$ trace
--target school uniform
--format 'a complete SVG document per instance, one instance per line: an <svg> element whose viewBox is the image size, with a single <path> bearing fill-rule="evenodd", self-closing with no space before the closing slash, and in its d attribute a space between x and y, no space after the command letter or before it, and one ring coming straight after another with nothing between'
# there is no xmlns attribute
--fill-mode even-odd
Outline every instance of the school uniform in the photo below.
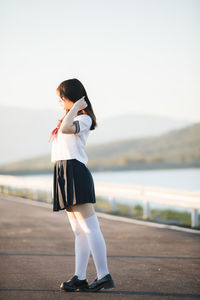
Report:
<svg viewBox="0 0 200 300"><path fill-rule="evenodd" d="M53 211L63 210L72 205L87 203L96 203L95 191L94 186L94 182L90 171L87 167L88 158L84 150L92 122L92 118L86 114L75 116L74 123L76 127L76 132L73 134L63 134L59 128L57 138L54 139L52 143L51 154L51 162L54 162L53 184L52 188L53 206Z"/></svg>

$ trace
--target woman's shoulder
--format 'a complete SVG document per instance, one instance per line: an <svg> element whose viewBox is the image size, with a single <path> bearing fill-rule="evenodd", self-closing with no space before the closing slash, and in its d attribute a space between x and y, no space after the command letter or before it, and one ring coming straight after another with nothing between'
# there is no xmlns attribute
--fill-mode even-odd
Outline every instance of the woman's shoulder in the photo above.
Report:
<svg viewBox="0 0 200 300"><path fill-rule="evenodd" d="M92 121L91 115L90 117L88 114L82 114L77 116L73 119L77 120L81 120L81 119L90 121L91 120Z"/></svg>
<svg viewBox="0 0 200 300"><path fill-rule="evenodd" d="M92 124L92 118L87 114L83 114L76 116L74 119L74 121L78 121L79 123L79 127L80 125L81 129L90 129Z"/></svg>

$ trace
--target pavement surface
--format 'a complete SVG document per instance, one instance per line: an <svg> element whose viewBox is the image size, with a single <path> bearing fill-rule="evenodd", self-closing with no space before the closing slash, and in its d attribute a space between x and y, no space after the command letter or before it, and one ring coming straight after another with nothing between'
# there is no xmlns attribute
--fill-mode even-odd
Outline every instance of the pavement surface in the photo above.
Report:
<svg viewBox="0 0 200 300"><path fill-rule="evenodd" d="M60 283L69 279L73 276L75 263L74 248L74 236L68 220L66 211L53 212L51 204L43 204L32 200L24 199L13 196L0 194L0 299L18 299L22 300L41 299L47 300L52 299L134 299L200 299L200 234L180 231L164 228L159 228L106 219L97 213L100 225L107 247L108 267L117 287L111 289L102 289L96 293L76 292L66 292L59 289ZM87 270L87 278L90 284L96 276L95 266L91 254Z"/></svg>

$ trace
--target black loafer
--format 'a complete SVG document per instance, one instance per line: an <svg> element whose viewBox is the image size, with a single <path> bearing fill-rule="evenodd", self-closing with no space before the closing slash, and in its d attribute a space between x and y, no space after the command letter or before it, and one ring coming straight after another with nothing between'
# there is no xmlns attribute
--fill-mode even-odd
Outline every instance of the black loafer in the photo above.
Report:
<svg viewBox="0 0 200 300"><path fill-rule="evenodd" d="M60 288L61 289L66 291L70 291L72 292L77 290L80 291L84 291L84 289L89 288L89 286L87 280L88 279L80 280L79 280L77 275L74 275L71 280L69 280L65 282L61 283Z"/></svg>
<svg viewBox="0 0 200 300"><path fill-rule="evenodd" d="M98 278L94 278L96 279L89 285L89 288L84 288L84 291L91 292L95 292L101 289L102 288L106 289L110 288L114 288L115 286L114 282L111 275L109 274L106 275L102 278L98 280Z"/></svg>

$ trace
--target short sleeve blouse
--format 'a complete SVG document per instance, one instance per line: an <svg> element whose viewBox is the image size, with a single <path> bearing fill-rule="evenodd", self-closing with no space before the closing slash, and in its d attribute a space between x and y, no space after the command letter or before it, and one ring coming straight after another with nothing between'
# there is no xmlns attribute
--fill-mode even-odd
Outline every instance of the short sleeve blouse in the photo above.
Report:
<svg viewBox="0 0 200 300"><path fill-rule="evenodd" d="M88 160L88 158L84 150L86 143L90 130L92 123L92 119L89 115L85 114L81 114L83 115L79 115L74 118L74 123L76 127L76 132L72 134L68 134L62 133L60 129L58 130L58 134L56 139L54 139L52 143L51 158L51 162L54 162L58 160L73 159L75 158L85 164L87 164Z"/></svg>

